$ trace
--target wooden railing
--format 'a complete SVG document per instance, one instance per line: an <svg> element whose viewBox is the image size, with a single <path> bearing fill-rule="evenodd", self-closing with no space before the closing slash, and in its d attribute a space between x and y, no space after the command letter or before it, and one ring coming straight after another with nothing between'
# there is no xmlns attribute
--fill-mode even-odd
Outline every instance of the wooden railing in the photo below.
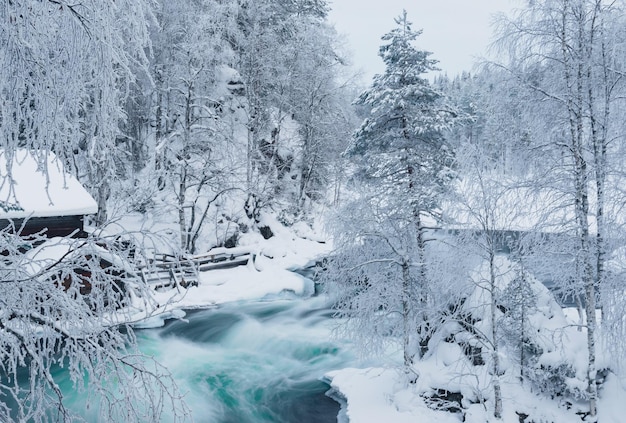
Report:
<svg viewBox="0 0 626 423"><path fill-rule="evenodd" d="M250 249L240 247L236 248L217 248L198 255L177 257L169 254L157 254L145 264L138 267L139 274L144 281L155 289L170 288L185 288L198 285L199 273L215 270L231 268L247 264L250 260L254 261L255 255Z"/></svg>

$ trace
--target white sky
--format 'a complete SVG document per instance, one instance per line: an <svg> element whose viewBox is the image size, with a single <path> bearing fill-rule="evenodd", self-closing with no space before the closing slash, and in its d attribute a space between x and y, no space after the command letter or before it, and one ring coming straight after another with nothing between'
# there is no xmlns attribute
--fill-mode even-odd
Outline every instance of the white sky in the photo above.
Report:
<svg viewBox="0 0 626 423"><path fill-rule="evenodd" d="M434 53L431 57L439 61L438 67L450 76L454 76L464 70L471 70L475 57L484 56L492 34L491 23L493 14L499 12L509 13L519 2L515 0L329 0L331 11L329 19L335 26L338 32L347 36L355 67L364 72L364 81L368 83L375 73L380 73L385 69L382 61L377 55L381 42L380 37L395 27L394 18L399 16L403 9L407 10L409 21L413 22L413 29L423 29L423 34L416 40L415 47Z"/></svg>

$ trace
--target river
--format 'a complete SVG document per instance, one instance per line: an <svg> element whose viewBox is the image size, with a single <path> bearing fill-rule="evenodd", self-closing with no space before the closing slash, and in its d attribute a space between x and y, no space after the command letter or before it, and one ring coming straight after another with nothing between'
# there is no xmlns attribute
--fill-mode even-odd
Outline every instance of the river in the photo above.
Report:
<svg viewBox="0 0 626 423"><path fill-rule="evenodd" d="M279 299L225 304L216 308L189 312L184 320L168 321L163 328L138 330L140 349L147 354L152 355L170 370L183 392L186 392L185 400L192 410L195 422L230 423L251 423L274 422L312 423L337 422L339 404L325 395L330 387L319 379L328 371L354 365L356 356L349 343L332 338L332 314L323 295L306 299Z"/></svg>

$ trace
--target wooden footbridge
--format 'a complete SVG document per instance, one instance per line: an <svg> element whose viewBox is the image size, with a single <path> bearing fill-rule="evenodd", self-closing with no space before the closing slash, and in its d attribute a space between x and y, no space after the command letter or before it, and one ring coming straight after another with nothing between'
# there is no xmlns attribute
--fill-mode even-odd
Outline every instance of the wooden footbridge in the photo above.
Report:
<svg viewBox="0 0 626 423"><path fill-rule="evenodd" d="M250 249L243 247L236 248L217 248L198 255L182 256L176 256L169 254L156 254L145 264L138 266L139 275L143 281L156 290L174 288L178 289L193 286L197 286L200 273L214 270L231 268L248 264L250 261L254 262L255 255Z"/></svg>

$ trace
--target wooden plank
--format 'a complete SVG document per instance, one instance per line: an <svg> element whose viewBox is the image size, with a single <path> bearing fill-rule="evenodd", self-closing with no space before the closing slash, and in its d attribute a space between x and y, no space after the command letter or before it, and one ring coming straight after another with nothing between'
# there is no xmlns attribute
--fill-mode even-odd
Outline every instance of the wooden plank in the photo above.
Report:
<svg viewBox="0 0 626 423"><path fill-rule="evenodd" d="M213 270L231 268L246 265L252 256L250 255L248 256L241 256L231 260L220 262L214 263L210 263L212 262L202 264L198 266L198 271L203 272Z"/></svg>

